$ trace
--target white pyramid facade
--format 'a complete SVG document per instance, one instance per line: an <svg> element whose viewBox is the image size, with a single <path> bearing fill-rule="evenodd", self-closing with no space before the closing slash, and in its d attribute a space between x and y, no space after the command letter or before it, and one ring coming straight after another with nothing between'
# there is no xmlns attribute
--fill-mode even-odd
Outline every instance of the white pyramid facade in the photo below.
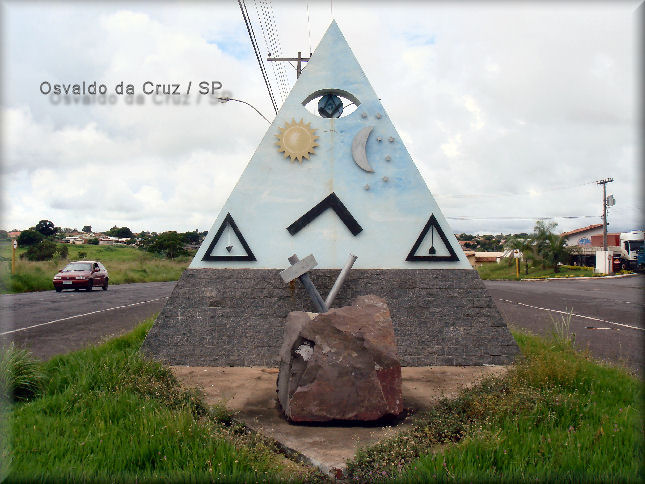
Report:
<svg viewBox="0 0 645 484"><path fill-rule="evenodd" d="M320 269L343 267L350 252L358 256L354 268L361 269L472 269L445 219L376 94L369 83L337 25L333 22L261 142L193 260L189 268L236 268L277 269L289 266L287 257L295 253L302 258L313 253ZM290 123L301 121L317 135L308 160L294 161L279 150L277 135ZM327 91L335 90L358 100L356 110L348 116L330 119L311 114L302 103ZM333 194L354 220L345 220L332 208L319 207L321 212L302 222L301 217ZM365 171L354 159L352 145L357 142L360 148L359 132L373 126L367 140L364 153L373 172ZM250 258L230 225L231 218L252 254ZM287 228L300 220L301 227L293 235Z"/></svg>

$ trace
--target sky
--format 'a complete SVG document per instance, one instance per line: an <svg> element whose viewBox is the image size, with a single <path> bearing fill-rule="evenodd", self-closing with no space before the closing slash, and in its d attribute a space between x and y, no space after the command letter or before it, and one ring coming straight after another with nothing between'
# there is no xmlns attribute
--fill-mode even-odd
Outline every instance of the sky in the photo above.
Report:
<svg viewBox="0 0 645 484"><path fill-rule="evenodd" d="M642 115L640 49L643 9L640 1L549 3L501 2L270 2L261 0L245 3L262 56L291 57L313 51L330 23L335 19L455 233L529 233L539 217L555 222L561 232L602 222L602 188L594 181L613 177L606 190L617 202L608 212L609 232L643 229ZM123 225L135 231L208 230L270 125L251 107L239 102L220 103L216 97L227 96L249 103L270 121L276 116L237 2L3 2L2 6L1 109L2 230L25 229L46 218L61 227L79 228L89 224L96 232ZM297 79L294 65L264 62L279 107ZM77 84L105 84L109 95L69 96L42 94L49 86ZM145 81L155 84L179 84L183 93L191 81L190 96L142 95ZM222 83L214 96L195 93L201 81ZM134 85L136 96L116 95L113 90L121 82Z"/></svg>

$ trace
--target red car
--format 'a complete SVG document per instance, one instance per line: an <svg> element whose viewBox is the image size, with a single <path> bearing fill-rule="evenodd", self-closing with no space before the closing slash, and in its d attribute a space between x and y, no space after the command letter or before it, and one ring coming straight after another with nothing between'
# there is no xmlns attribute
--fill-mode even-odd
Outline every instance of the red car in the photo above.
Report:
<svg viewBox="0 0 645 484"><path fill-rule="evenodd" d="M93 287L99 286L104 290L108 289L109 278L108 272L101 262L95 261L79 261L69 263L67 266L56 274L53 279L53 284L56 292L60 292L64 289L73 289L77 291L80 289L91 291Z"/></svg>

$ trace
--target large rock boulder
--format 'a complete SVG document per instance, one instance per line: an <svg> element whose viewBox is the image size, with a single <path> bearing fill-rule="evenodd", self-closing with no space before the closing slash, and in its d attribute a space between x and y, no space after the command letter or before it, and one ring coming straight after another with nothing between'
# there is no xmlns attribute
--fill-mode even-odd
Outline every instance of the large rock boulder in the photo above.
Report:
<svg viewBox="0 0 645 484"><path fill-rule="evenodd" d="M396 349L395 337L388 307L384 300L374 295L359 296L351 305L319 314L300 312L292 312L288 315L284 339L281 350L281 362L277 385L278 399L287 418L294 422L319 422L335 420L370 421L390 415L398 415L403 409L401 370Z"/></svg>

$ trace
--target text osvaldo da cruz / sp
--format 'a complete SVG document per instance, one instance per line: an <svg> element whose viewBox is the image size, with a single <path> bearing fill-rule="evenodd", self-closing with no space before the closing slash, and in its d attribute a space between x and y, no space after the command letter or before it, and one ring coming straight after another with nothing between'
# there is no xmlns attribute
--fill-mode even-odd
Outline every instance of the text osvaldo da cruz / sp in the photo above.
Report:
<svg viewBox="0 0 645 484"><path fill-rule="evenodd" d="M44 95L104 95L110 92L119 95L131 95L135 94L156 95L160 94L169 95L179 95L190 94L192 89L197 89L198 94L204 95L213 94L223 87L221 81L203 81L197 82L189 81L181 83L159 83L151 81L145 81L136 85L122 81L115 84L110 88L105 83L89 82L83 81L79 83L52 83L48 81L42 81L39 86L40 92Z"/></svg>

